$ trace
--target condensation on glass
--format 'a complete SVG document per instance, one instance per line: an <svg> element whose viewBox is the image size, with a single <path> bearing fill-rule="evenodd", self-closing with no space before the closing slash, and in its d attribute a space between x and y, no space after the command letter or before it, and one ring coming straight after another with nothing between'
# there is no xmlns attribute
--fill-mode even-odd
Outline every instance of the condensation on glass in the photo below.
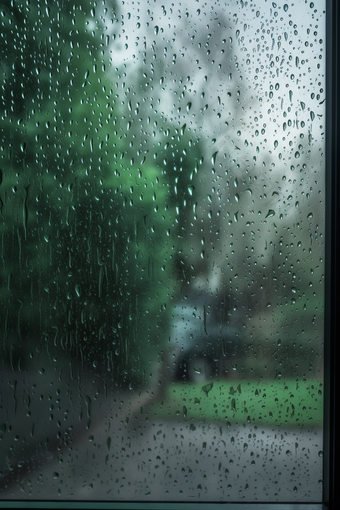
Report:
<svg viewBox="0 0 340 510"><path fill-rule="evenodd" d="M91 0L21 0L1 3L1 130L0 193L1 343L0 498L81 500L321 502L322 493L323 330L325 122L325 1L285 1L175 2Z"/></svg>

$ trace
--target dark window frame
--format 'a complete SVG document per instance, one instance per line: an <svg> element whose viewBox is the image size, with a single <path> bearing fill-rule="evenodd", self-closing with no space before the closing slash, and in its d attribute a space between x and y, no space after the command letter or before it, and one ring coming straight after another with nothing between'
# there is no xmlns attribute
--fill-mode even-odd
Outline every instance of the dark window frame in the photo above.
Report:
<svg viewBox="0 0 340 510"><path fill-rule="evenodd" d="M339 441L340 421L336 414L339 381L337 370L339 359L339 349L336 343L340 333L337 318L340 307L339 296L336 283L339 272L336 260L340 257L339 243L340 237L338 199L340 191L339 181L337 173L339 161L339 100L340 78L339 60L340 44L339 36L340 0L326 0L326 134L326 209L325 213L326 229L325 261L325 340L324 361L325 365L324 388L324 456L323 499L322 503L313 504L301 502L300 504L276 503L192 503L176 502L172 503L162 502L102 502L40 501L0 501L0 508L99 508L135 510L153 509L174 510L193 510L197 508L204 510L222 509L231 510L296 510L319 510L324 509L335 510L336 504L340 499L337 495L337 482L340 482L339 457Z"/></svg>
<svg viewBox="0 0 340 510"><path fill-rule="evenodd" d="M340 189L338 175L339 153L339 88L340 84L339 53L340 44L339 35L340 5L337 0L326 0L326 113L327 117L326 128L326 219L325 290L325 335L324 426L324 474L323 503L327 509L335 509L338 500L336 483L340 480L339 464L337 460L339 451L339 441L337 435L339 420L336 415L336 408L339 380L337 373L337 362L339 358L339 350L336 344L339 333L337 318L339 306L339 295L336 284L339 273L337 263L340 252L339 247L339 235L340 237L338 199Z"/></svg>

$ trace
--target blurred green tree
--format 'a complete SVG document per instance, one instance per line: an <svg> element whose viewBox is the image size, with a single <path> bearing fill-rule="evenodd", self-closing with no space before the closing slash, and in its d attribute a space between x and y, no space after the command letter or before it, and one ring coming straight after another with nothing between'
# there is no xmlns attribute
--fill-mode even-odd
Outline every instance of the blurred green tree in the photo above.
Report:
<svg viewBox="0 0 340 510"><path fill-rule="evenodd" d="M166 170L162 162L146 160L121 131L125 112L116 89L117 68L113 69L109 46L115 35L117 12L115 2L106 2L105 12L99 12L95 3L87 0L34 3L23 1L5 3L2 8L2 37L0 42L2 111L1 158L0 162L1 266L0 315L3 333L2 352L15 371L38 351L50 352L51 357L63 353L84 364L107 369L113 381L127 383L148 379L151 371L151 363L167 339L168 312L167 304L175 291L174 256L176 252L176 236L169 234L179 229L175 172ZM189 201L193 190L187 189ZM186 164L193 164L191 155ZM187 145L186 139L177 144ZM180 201L184 200L181 190Z"/></svg>

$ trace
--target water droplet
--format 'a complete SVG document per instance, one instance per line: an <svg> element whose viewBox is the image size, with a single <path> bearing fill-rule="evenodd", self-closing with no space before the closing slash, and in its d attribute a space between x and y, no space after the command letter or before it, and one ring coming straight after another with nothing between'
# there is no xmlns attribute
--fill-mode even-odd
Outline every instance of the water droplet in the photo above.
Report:
<svg viewBox="0 0 340 510"><path fill-rule="evenodd" d="M288 8L288 4L284 4L283 8L285 12L287 12L289 7Z"/></svg>
<svg viewBox="0 0 340 510"><path fill-rule="evenodd" d="M192 186L188 186L188 192L190 196L192 196L194 191L195 187L191 185Z"/></svg>
<svg viewBox="0 0 340 510"><path fill-rule="evenodd" d="M218 151L216 151L212 156L211 161L213 165L215 165L216 159L216 157L218 153Z"/></svg>
<svg viewBox="0 0 340 510"><path fill-rule="evenodd" d="M267 214L265 218L272 217L275 215L275 211L271 209L270 209Z"/></svg>
<svg viewBox="0 0 340 510"><path fill-rule="evenodd" d="M213 382L212 382L208 384L207 384L202 387L202 390L206 395L208 398L208 393L210 392L213 387Z"/></svg>
<svg viewBox="0 0 340 510"><path fill-rule="evenodd" d="M315 114L312 110L310 113L310 117L312 121L315 119Z"/></svg>
<svg viewBox="0 0 340 510"><path fill-rule="evenodd" d="M296 151L295 153L295 157L297 160L300 156L300 155L299 151Z"/></svg>
<svg viewBox="0 0 340 510"><path fill-rule="evenodd" d="M155 35L157 35L159 31L159 27L157 25L154 27L154 31Z"/></svg>
<svg viewBox="0 0 340 510"><path fill-rule="evenodd" d="M307 216L307 219L312 219L313 217L313 213L309 213Z"/></svg>

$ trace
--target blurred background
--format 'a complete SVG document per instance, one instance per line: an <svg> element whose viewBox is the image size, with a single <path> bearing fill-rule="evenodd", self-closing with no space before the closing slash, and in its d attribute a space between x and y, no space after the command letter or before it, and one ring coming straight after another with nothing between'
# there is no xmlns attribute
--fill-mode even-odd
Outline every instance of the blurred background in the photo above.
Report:
<svg viewBox="0 0 340 510"><path fill-rule="evenodd" d="M107 452L95 469L105 478L111 453L117 460L117 473L129 456L114 454L114 443L132 453L131 437L144 448L140 428L158 427L171 438L175 427L185 427L192 438L181 450L184 458L210 427L223 430L229 440L248 427L264 426L268 444L287 440L290 454L304 440L314 467L303 497L294 477L287 479L286 495L277 493L277 480L261 490L252 486L245 497L249 500L321 500L323 370L325 107L325 2L294 2L231 1L225 4L183 1L165 5L150 1L1 1L1 130L0 179L1 463L0 486L4 498L52 498L69 493L60 486L60 452L67 452L72 459L63 478L78 479L73 447L88 459L95 426ZM238 467L232 485L225 481L206 494L206 499L235 498L246 484ZM170 476L183 464L179 453L166 477L173 490L159 492L166 500L194 498L188 488L174 489ZM121 499L156 497L144 480L142 492L128 488ZM112 468L106 483L112 487L104 499L118 498L121 481L113 481ZM51 479L39 482L41 466L51 465ZM195 498L200 490L202 472L195 472ZM302 460L297 455L289 469L290 475ZM80 491L67 497L92 497ZM106 432L112 422L112 444ZM240 441L241 459L247 455ZM93 497L103 499L99 488ZM293 436L282 440L288 429Z"/></svg>

